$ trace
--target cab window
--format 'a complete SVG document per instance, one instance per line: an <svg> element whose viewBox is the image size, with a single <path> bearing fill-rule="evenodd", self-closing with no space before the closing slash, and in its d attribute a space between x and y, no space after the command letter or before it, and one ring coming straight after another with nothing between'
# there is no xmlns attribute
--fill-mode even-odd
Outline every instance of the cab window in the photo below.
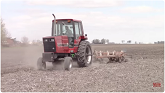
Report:
<svg viewBox="0 0 165 93"><path fill-rule="evenodd" d="M79 24L78 22L75 22L75 38L78 39L80 35L80 31Z"/></svg>
<svg viewBox="0 0 165 93"><path fill-rule="evenodd" d="M79 27L80 31L79 32L80 34L78 35L82 36L82 30L81 23L79 23Z"/></svg>

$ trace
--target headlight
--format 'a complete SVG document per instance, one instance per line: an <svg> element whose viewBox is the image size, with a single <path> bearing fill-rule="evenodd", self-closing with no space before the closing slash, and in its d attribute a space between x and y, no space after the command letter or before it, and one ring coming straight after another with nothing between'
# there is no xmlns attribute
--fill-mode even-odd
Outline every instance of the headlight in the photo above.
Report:
<svg viewBox="0 0 165 93"><path fill-rule="evenodd" d="M50 39L51 42L54 42L54 39Z"/></svg>
<svg viewBox="0 0 165 93"><path fill-rule="evenodd" d="M45 39L44 38L44 42L47 42L49 40Z"/></svg>

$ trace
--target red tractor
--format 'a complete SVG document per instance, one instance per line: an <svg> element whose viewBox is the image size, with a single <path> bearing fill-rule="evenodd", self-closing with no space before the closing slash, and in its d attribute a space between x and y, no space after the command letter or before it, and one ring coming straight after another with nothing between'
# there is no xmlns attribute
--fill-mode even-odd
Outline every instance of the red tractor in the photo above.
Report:
<svg viewBox="0 0 165 93"><path fill-rule="evenodd" d="M64 69L66 70L70 70L72 66L72 61L75 60L76 60L80 68L81 67L87 67L91 65L92 63L92 50L90 44L87 40L87 35L86 33L84 37L84 34L82 22L83 21L72 19L56 19L55 15L53 13L54 19L53 21L52 19L52 35L47 37L43 37L43 39L44 53L42 53L42 57L39 58L37 62L37 66L39 70L47 69L46 68L46 62L52 62L53 66L58 62L59 58L64 58Z"/></svg>

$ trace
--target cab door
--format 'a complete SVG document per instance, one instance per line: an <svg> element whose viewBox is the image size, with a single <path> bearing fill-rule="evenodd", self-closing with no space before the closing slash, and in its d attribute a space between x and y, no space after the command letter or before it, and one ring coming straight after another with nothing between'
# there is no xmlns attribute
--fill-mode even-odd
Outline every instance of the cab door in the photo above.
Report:
<svg viewBox="0 0 165 93"><path fill-rule="evenodd" d="M82 31L81 27L81 23L79 22L74 22L75 30L75 34L74 38L75 36L74 45L75 51L76 49L77 50L79 43L81 39L79 38L82 34L82 33L81 29ZM77 52L78 51L76 51L76 52Z"/></svg>

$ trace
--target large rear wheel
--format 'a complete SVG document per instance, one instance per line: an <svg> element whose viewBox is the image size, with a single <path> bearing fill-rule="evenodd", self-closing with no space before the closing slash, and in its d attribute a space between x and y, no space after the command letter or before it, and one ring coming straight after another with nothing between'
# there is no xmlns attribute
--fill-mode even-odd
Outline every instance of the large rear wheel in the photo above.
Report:
<svg viewBox="0 0 165 93"><path fill-rule="evenodd" d="M79 46L78 49L76 56L77 56L77 62L80 68L81 67L87 67L91 65L92 63L92 50L89 42L87 41L81 41Z"/></svg>

